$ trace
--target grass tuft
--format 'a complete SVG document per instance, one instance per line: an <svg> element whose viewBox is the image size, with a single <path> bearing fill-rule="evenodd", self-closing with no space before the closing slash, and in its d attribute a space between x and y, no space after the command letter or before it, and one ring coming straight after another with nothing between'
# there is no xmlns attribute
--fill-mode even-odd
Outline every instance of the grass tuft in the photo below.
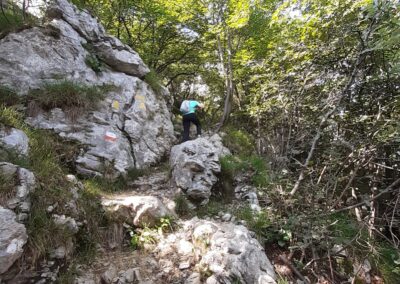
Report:
<svg viewBox="0 0 400 284"><path fill-rule="evenodd" d="M95 109L100 101L104 99L106 93L111 91L116 87L111 85L95 86L89 86L70 81L65 80L54 83L48 83L44 85L39 89L30 91L28 95L28 99L30 102L29 108L31 115L35 115L35 105L44 110L48 111L54 108L61 108L72 120L84 112L90 111Z"/></svg>
<svg viewBox="0 0 400 284"><path fill-rule="evenodd" d="M4 106L7 107L19 104L22 100L21 99L15 91L11 88L7 86L0 85L0 106Z"/></svg>

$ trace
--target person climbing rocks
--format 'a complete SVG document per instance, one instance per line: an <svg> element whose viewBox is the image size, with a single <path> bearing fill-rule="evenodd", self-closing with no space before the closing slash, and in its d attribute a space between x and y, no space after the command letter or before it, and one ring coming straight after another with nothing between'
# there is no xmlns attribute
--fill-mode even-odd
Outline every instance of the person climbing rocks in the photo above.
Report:
<svg viewBox="0 0 400 284"><path fill-rule="evenodd" d="M181 105L180 110L182 114L183 130L184 128L183 134L182 143L189 140L190 129L191 123L195 124L197 129L197 136L201 136L201 125L199 120L197 117L196 113L197 109L201 109L204 108L204 104L197 102L199 101L193 100L184 100Z"/></svg>

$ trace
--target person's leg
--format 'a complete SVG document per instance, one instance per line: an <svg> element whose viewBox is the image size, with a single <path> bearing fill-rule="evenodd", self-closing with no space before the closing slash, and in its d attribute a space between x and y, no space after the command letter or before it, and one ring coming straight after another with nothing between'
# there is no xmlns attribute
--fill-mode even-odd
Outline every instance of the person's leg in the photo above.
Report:
<svg viewBox="0 0 400 284"><path fill-rule="evenodd" d="M201 135L201 125L199 119L198 119L196 114L195 115L194 113L191 121L196 125L197 131L197 135Z"/></svg>
<svg viewBox="0 0 400 284"><path fill-rule="evenodd" d="M182 142L188 141L189 140L190 124L191 122L189 118L188 120L188 115L183 115L182 121L183 123L183 133Z"/></svg>

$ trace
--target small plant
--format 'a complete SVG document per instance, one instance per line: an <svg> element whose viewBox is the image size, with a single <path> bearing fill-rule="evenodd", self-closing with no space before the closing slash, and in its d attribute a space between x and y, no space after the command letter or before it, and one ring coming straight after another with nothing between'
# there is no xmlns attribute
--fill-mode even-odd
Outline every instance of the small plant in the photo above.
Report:
<svg viewBox="0 0 400 284"><path fill-rule="evenodd" d="M253 173L251 179L252 184L258 187L265 187L269 185L270 181L270 177L268 173L267 166L263 158L255 155L251 156L245 156L241 157L233 155L228 155L220 159L221 167L221 173L233 179L233 177L242 171L248 171Z"/></svg>
<svg viewBox="0 0 400 284"><path fill-rule="evenodd" d="M102 70L103 65L102 63L96 55L90 53L86 56L85 63L96 73L100 73Z"/></svg>
<svg viewBox="0 0 400 284"><path fill-rule="evenodd" d="M167 232L172 232L173 230L173 218L168 216L167 217L161 218L160 219L159 223L156 227L159 234L160 235Z"/></svg>
<svg viewBox="0 0 400 284"><path fill-rule="evenodd" d="M383 243L377 247L377 249L372 258L374 264L381 273L386 283L397 283L398 279L400 279L400 255L399 250L386 243Z"/></svg>
<svg viewBox="0 0 400 284"><path fill-rule="evenodd" d="M227 205L226 205L220 201L214 199L210 199L209 203L203 206L199 206L196 210L196 215L200 217L210 216L214 216L218 215L218 213L222 211L222 212L226 211L227 207Z"/></svg>
<svg viewBox="0 0 400 284"><path fill-rule="evenodd" d="M87 178L84 182L85 186L90 192L100 194L98 193L105 192L117 192L125 190L127 186L126 180L121 176L114 180L113 180L97 176L99 177L95 177L88 179Z"/></svg>
<svg viewBox="0 0 400 284"><path fill-rule="evenodd" d="M187 199L185 195L183 194L179 194L181 195L177 195L174 200L175 204L175 210L178 215L183 216L189 215L190 211L190 207Z"/></svg>
<svg viewBox="0 0 400 284"><path fill-rule="evenodd" d="M271 220L267 213L263 211L256 213L250 208L251 207L247 205L239 208L235 213L238 218L246 221L247 227L254 232L255 232L259 240L264 241L269 241L274 240L278 237L278 233Z"/></svg>
<svg viewBox="0 0 400 284"><path fill-rule="evenodd" d="M3 206L5 205L5 202L15 194L15 187L13 179L13 177L7 176L0 173L0 205Z"/></svg>
<svg viewBox="0 0 400 284"><path fill-rule="evenodd" d="M5 106L6 105L0 105L0 124L2 124L9 127L21 128L23 124L23 118L21 114L13 108Z"/></svg>

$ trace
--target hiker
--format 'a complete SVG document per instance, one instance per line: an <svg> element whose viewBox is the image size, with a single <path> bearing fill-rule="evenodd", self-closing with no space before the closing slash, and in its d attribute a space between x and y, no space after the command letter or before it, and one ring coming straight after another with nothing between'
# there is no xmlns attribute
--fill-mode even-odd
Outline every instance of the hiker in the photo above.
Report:
<svg viewBox="0 0 400 284"><path fill-rule="evenodd" d="M182 119L184 131L183 130L183 135L182 142L188 141L189 139L189 135L191 123L195 124L197 129L197 136L199 137L201 134L201 127L200 122L197 117L196 114L197 109L201 109L204 108L204 104L197 102L199 101L191 100L184 100L181 105L180 110L182 114L183 118Z"/></svg>

